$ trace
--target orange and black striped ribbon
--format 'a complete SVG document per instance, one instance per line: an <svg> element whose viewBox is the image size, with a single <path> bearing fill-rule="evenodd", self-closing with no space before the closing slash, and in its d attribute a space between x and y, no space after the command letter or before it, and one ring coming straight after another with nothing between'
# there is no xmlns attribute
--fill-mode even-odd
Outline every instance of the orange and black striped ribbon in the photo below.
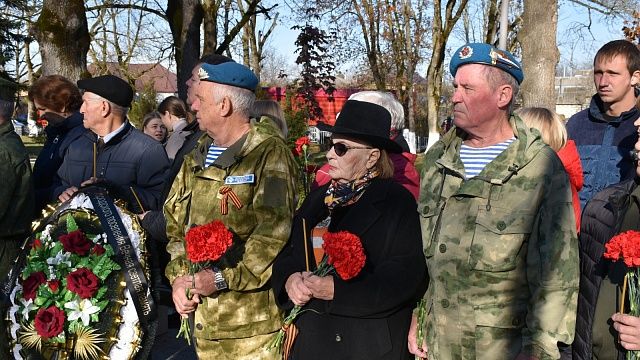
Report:
<svg viewBox="0 0 640 360"><path fill-rule="evenodd" d="M283 359L286 360L289 358L293 345L294 341L298 334L298 329L293 323L288 325L284 325L283 328L285 332L285 340L283 346Z"/></svg>
<svg viewBox="0 0 640 360"><path fill-rule="evenodd" d="M224 186L219 189L219 193L223 196L221 200L221 214L224 215L228 214L228 199L230 198L232 202L237 209L241 209L243 205L239 197L235 193L231 187L227 186Z"/></svg>

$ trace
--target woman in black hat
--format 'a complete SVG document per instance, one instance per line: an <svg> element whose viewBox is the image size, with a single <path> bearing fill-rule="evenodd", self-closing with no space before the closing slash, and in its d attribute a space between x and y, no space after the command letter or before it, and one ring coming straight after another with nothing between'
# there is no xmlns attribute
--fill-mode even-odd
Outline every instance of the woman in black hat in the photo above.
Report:
<svg viewBox="0 0 640 360"><path fill-rule="evenodd" d="M414 198L406 189L392 180L393 168L387 152L401 152L400 147L389 138L390 113L382 107L371 103L351 100L344 105L334 127L318 126L323 130L332 131L332 146L327 154L332 182L309 193L297 213L288 244L276 260L273 269L272 283L277 302L288 313L296 304L304 308L294 323L299 331L288 359L410 359L406 344L412 310L425 283L426 269L421 243L420 227ZM345 281L334 272L322 277L312 274L321 258L319 246L324 232L334 233L345 231L360 237L366 257L364 266L355 277Z"/></svg>

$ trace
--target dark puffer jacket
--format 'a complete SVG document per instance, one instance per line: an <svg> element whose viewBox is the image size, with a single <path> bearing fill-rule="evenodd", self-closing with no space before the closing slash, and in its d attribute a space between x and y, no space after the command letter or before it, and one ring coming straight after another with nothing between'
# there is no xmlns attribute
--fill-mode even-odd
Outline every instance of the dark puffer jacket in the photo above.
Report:
<svg viewBox="0 0 640 360"><path fill-rule="evenodd" d="M97 177L103 181L113 197L127 201L129 209L135 212L140 212L137 202L131 189L135 192L145 210L156 210L162 207L162 191L166 175L169 168L169 161L162 145L158 142L134 128L127 122L123 130L112 138L97 154ZM96 135L91 131L87 131L69 146L62 165L58 171L59 184L53 192L56 197L71 186L79 187L81 183L91 178L93 171L93 146L97 139Z"/></svg>
<svg viewBox="0 0 640 360"><path fill-rule="evenodd" d="M575 141L580 155L584 177L584 185L579 194L581 205L583 209L589 199L608 186L631 179L635 176L635 171L630 154L638 137L634 122L640 115L640 111L634 107L628 111L622 113L619 117L607 120L603 114L603 104L598 95L594 95L589 108L579 112L570 118L567 123L567 129L569 138Z"/></svg>
<svg viewBox="0 0 640 360"><path fill-rule="evenodd" d="M56 200L54 196L54 179L57 172L63 161L66 151L70 144L88 130L83 127L83 115L79 113L74 113L59 124L55 125L51 123L45 129L47 139L34 165L33 174L36 202L36 216L40 215L40 211L44 208L46 204Z"/></svg>
<svg viewBox="0 0 640 360"><path fill-rule="evenodd" d="M629 180L605 189L594 196L583 212L579 242L580 256L580 287L578 301L576 325L576 331L572 348L572 359L577 360L589 360L593 359L592 348L592 331L596 305L601 284L604 264L601 260L605 249L605 245L611 237L620 231L620 227L630 203L630 195L637 186L636 180ZM568 354L563 354L563 359L569 359ZM623 358L621 353L619 359Z"/></svg>

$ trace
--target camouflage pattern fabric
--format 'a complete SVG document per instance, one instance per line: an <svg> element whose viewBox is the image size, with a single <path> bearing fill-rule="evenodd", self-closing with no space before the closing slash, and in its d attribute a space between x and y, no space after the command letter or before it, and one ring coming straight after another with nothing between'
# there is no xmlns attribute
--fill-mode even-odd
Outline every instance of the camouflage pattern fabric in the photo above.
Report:
<svg viewBox="0 0 640 360"><path fill-rule="evenodd" d="M425 330L430 360L439 359L513 359L521 352L536 356L540 359L559 358L557 342L571 343L574 335L579 274L578 248L569 181L561 163L553 150L543 143L539 133L526 127L520 119L514 116L509 120L517 139L475 178L464 180L464 167L458 155L465 133L460 129L452 129L426 153L418 210L421 215L423 246L431 281L425 295L427 310Z"/></svg>
<svg viewBox="0 0 640 360"><path fill-rule="evenodd" d="M249 338L210 340L204 339L196 339L196 346L198 349L198 355L200 359L233 360L275 360L279 359L281 355L271 350L267 350L268 343L276 336L274 332L264 335L257 335Z"/></svg>
<svg viewBox="0 0 640 360"><path fill-rule="evenodd" d="M221 154L211 167L204 168L204 162L211 140L207 135L203 135L195 149L187 156L174 182L164 208L169 239L167 249L171 257L165 273L172 283L177 276L187 274L185 258L184 235L190 226L204 224L219 218L234 234L235 246L222 257L220 266L229 289L211 297L206 297L195 313L195 325L194 336L199 339L219 339L244 338L271 333L280 328L282 321L282 314L277 307L270 286L272 264L276 256L285 245L289 236L295 203L295 167L292 154L272 126L253 123L248 134ZM243 206L239 209L228 199L228 214L222 216L219 188L230 185ZM254 175L254 180L248 179L247 175Z"/></svg>

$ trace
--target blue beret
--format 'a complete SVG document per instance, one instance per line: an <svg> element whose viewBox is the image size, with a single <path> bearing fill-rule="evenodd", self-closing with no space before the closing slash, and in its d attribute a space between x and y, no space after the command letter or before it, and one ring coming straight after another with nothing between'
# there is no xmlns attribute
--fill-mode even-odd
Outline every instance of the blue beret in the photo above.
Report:
<svg viewBox="0 0 640 360"><path fill-rule="evenodd" d="M199 76L200 80L208 81L242 88L254 91L258 83L258 79L254 73L250 69L243 65L235 62L226 62L215 65L206 63L202 64L199 70Z"/></svg>
<svg viewBox="0 0 640 360"><path fill-rule="evenodd" d="M499 49L491 45L483 43L469 43L459 48L452 57L450 64L450 73L455 77L458 68L463 65L473 63L489 65L496 67L508 73L514 77L519 84L523 81L524 75L520 64L510 52Z"/></svg>

